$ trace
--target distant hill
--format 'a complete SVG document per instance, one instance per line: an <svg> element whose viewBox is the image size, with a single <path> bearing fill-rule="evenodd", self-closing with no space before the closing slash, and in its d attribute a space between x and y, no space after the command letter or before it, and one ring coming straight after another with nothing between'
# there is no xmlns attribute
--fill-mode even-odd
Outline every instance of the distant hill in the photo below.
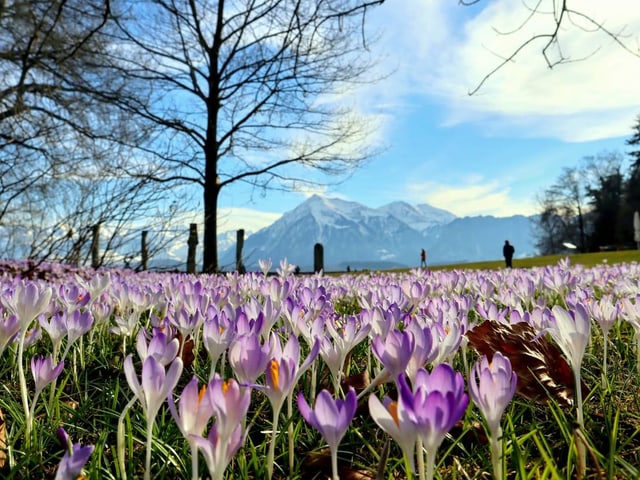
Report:
<svg viewBox="0 0 640 480"><path fill-rule="evenodd" d="M374 209L355 202L317 196L311 197L269 226L247 236L243 251L244 263L248 270L258 270L258 259L271 258L275 269L281 259L285 258L305 271L313 270L313 250L316 242L324 246L324 263L326 271L344 270L349 266L352 270L371 269L408 268L420 265L420 248L426 248L428 264L440 264L501 259L504 240L508 239L516 248L516 258L535 255L532 218L520 215L502 218L483 216L459 218L449 212L425 204L413 205L403 202L396 202ZM235 268L235 243L226 249L221 248L220 265L226 270Z"/></svg>

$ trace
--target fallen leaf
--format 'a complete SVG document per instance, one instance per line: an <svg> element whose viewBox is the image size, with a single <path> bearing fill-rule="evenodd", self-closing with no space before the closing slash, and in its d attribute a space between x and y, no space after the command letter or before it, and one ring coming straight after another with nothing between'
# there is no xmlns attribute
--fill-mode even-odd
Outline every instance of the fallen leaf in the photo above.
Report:
<svg viewBox="0 0 640 480"><path fill-rule="evenodd" d="M180 332L177 332L176 337L179 341L182 351L181 359L185 368L189 368L193 363L195 356L193 352L194 346L194 340L191 338L189 338L185 341Z"/></svg>
<svg viewBox="0 0 640 480"><path fill-rule="evenodd" d="M331 478L331 459L329 449L324 449L317 452L311 453L305 457L303 464L303 478L317 478L318 472L322 472L325 478ZM338 470L340 480L375 480L375 474L366 470L353 468L339 460Z"/></svg>
<svg viewBox="0 0 640 480"><path fill-rule="evenodd" d="M524 322L508 324L488 320L476 326L466 334L469 340L469 345L481 355L486 355L490 360L494 353L499 351L510 360L512 368L518 376L517 387L517 393L528 399L532 399L544 402L550 397L555 399L560 406L569 407L573 405L575 385L572 369L557 347L543 336L539 336L537 332L528 324ZM589 393L584 381L582 385L583 394Z"/></svg>
<svg viewBox="0 0 640 480"><path fill-rule="evenodd" d="M0 408L0 469L4 467L6 462L7 456L6 451L7 447L6 438L6 427L3 414Z"/></svg>

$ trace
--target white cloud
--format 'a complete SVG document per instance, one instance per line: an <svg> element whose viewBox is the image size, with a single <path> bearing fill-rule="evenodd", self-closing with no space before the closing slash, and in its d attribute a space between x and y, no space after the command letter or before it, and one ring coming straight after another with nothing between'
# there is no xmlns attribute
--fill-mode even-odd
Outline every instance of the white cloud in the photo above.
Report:
<svg viewBox="0 0 640 480"><path fill-rule="evenodd" d="M533 42L488 80L476 95L468 95L488 73L532 35L549 32L552 26L552 15L536 14L520 29L529 12L526 2L503 0L480 2L476 7L464 7L439 0L405 0L398 5L379 8L389 20L383 24L396 30L386 32L385 40L396 54L397 72L378 91L385 103L392 105L394 96L407 98L408 94L418 91L445 104L450 112L444 124L477 123L490 134L533 137L553 137L568 141L584 141L628 135L630 125L639 110L637 79L640 75L640 59L617 45L611 37L587 24L584 19L574 16L560 30L560 48L563 56L574 61L549 69L541 52L545 39ZM640 3L624 1L581 0L575 7L600 22L612 32L622 32L621 40L640 55ZM551 1L542 0L539 12L551 12ZM559 58L560 50L550 48L551 62ZM495 29L503 32L512 31L510 35L498 34Z"/></svg>
<svg viewBox="0 0 640 480"><path fill-rule="evenodd" d="M219 232L242 229L248 232L255 232L270 225L281 217L282 213L266 212L247 208L233 207L227 208L220 208L218 212Z"/></svg>
<svg viewBox="0 0 640 480"><path fill-rule="evenodd" d="M519 214L526 215L536 214L536 204L525 200L514 200L510 188L497 181L488 181L479 176L472 176L457 184L446 184L431 182L416 183L407 186L407 193L411 196L414 203L427 203L435 207L449 211L458 216L492 215L498 217L505 217Z"/></svg>
<svg viewBox="0 0 640 480"><path fill-rule="evenodd" d="M297 194L300 194L305 199L315 195L324 196L327 190L327 185L317 185L311 184L299 183L294 185L293 185L291 190Z"/></svg>
<svg viewBox="0 0 640 480"><path fill-rule="evenodd" d="M281 217L282 213L269 212L247 208L239 207L222 207L218 209L218 233L243 229L248 232L255 232L265 227L270 225ZM175 214L169 227L177 230L184 229L188 232L189 224L197 224L199 234L202 235L203 230L203 215L202 211L194 210L188 210Z"/></svg>

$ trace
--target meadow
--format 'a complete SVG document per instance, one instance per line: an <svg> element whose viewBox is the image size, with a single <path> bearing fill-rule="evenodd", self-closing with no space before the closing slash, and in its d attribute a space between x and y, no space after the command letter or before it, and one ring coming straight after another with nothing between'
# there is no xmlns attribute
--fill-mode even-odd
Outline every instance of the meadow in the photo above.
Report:
<svg viewBox="0 0 640 480"><path fill-rule="evenodd" d="M640 255L633 251L514 260L514 269L504 269L501 262L398 271L334 275L294 275L292 266L282 261L273 276L262 273L203 275L80 269L59 265L42 265L36 270L21 262L5 262L0 280L0 477L10 479L190 479L315 479L493 479L623 479L640 477Z"/></svg>

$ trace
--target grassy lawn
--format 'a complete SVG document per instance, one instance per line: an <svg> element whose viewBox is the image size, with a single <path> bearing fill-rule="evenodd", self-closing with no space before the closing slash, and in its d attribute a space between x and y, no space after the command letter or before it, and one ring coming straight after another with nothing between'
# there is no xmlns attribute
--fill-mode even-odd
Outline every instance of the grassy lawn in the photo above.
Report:
<svg viewBox="0 0 640 480"><path fill-rule="evenodd" d="M581 253L557 255L552 255L524 258L514 258L513 263L514 268L525 268L555 265L562 259L568 257L573 265L579 264L587 267L591 267L600 264L610 264L640 262L640 250L622 250L618 251L610 251L591 253ZM504 268L504 260L477 262L458 264L432 266L428 267L433 270L443 270L447 271L457 269L497 269Z"/></svg>

